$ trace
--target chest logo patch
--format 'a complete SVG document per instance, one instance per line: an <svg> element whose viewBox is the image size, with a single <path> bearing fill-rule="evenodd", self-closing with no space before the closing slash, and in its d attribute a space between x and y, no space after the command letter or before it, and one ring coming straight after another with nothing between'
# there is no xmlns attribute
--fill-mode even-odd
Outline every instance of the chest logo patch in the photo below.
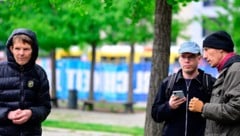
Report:
<svg viewBox="0 0 240 136"><path fill-rule="evenodd" d="M28 87L31 88L34 86L34 82L31 80L29 81L28 82Z"/></svg>

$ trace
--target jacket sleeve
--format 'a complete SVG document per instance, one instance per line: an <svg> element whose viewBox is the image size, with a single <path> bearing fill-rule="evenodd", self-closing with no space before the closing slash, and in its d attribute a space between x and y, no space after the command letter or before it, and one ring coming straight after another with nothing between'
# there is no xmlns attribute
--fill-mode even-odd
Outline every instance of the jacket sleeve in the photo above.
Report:
<svg viewBox="0 0 240 136"><path fill-rule="evenodd" d="M221 83L221 87L217 86L213 91L211 101L211 103L207 103L204 105L202 114L205 118L223 123L232 123L239 122L240 120L240 75L240 71L229 71L226 76L223 82ZM219 80L215 81L219 83Z"/></svg>
<svg viewBox="0 0 240 136"><path fill-rule="evenodd" d="M42 69L40 69L40 73L38 73L39 75L40 81L41 83L38 96L37 105L38 106L33 106L29 108L32 110L32 115L30 119L31 122L41 122L45 120L49 114L51 110L50 96L49 89L49 82L47 78L47 76L44 70Z"/></svg>
<svg viewBox="0 0 240 136"><path fill-rule="evenodd" d="M152 104L151 115L152 117L155 122L162 122L168 120L172 117L173 113L174 112L170 109L169 105L169 101L168 99L170 98L166 98L166 94L165 90L167 85L167 81L163 82L159 88L159 89L155 98L153 105Z"/></svg>
<svg viewBox="0 0 240 136"><path fill-rule="evenodd" d="M2 122L8 120L7 115L8 117L9 108L4 107L0 107L0 122Z"/></svg>

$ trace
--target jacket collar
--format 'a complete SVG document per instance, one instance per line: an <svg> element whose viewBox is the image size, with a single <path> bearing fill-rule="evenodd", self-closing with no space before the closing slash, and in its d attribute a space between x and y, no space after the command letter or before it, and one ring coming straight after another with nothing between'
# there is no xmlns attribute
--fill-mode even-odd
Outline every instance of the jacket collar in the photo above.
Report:
<svg viewBox="0 0 240 136"><path fill-rule="evenodd" d="M223 66L222 70L231 66L232 64L236 62L240 62L240 56L238 55L234 55L232 56L228 59L229 60L225 62Z"/></svg>
<svg viewBox="0 0 240 136"><path fill-rule="evenodd" d="M200 83L201 83L203 77L204 71L200 69L198 69L199 74L197 75L198 76L193 79L196 80ZM180 69L177 73L176 82L179 82L181 80L185 80L182 73L182 69Z"/></svg>

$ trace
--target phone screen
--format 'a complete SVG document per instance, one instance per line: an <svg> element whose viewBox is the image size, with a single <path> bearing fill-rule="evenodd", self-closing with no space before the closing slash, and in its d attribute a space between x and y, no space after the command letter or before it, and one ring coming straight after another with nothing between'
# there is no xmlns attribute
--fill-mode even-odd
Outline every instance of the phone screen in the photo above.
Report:
<svg viewBox="0 0 240 136"><path fill-rule="evenodd" d="M173 91L173 95L178 97L181 98L185 97L185 96L182 90L175 90L177 91Z"/></svg>

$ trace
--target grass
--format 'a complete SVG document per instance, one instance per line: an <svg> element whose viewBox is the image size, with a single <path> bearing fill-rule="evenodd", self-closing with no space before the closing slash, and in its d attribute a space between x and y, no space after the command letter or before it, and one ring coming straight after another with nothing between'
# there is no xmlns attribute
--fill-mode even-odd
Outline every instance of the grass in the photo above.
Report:
<svg viewBox="0 0 240 136"><path fill-rule="evenodd" d="M125 134L135 136L143 136L144 134L144 128L138 127L116 126L100 124L90 123L84 123L72 121L61 120L57 118L58 119L48 119L43 122L43 127L60 128L72 130L79 130L88 131L107 132L112 133ZM125 109L123 105L121 104L111 103L107 103L103 101L99 101L99 102L94 104L94 110L100 112L122 113L124 113ZM146 108L144 107L135 107L134 105L134 112L142 112L146 110ZM67 108L67 101L59 101L59 103L60 107L65 108ZM78 103L78 107L82 107L82 103L80 100ZM61 115L60 119L62 117Z"/></svg>
<svg viewBox="0 0 240 136"><path fill-rule="evenodd" d="M49 120L47 120L43 122L43 126L45 127L62 128L73 130L78 130L91 131L106 132L115 133L128 134L134 136L143 136L144 134L144 128L132 127L115 126L99 124L83 123L68 121Z"/></svg>

